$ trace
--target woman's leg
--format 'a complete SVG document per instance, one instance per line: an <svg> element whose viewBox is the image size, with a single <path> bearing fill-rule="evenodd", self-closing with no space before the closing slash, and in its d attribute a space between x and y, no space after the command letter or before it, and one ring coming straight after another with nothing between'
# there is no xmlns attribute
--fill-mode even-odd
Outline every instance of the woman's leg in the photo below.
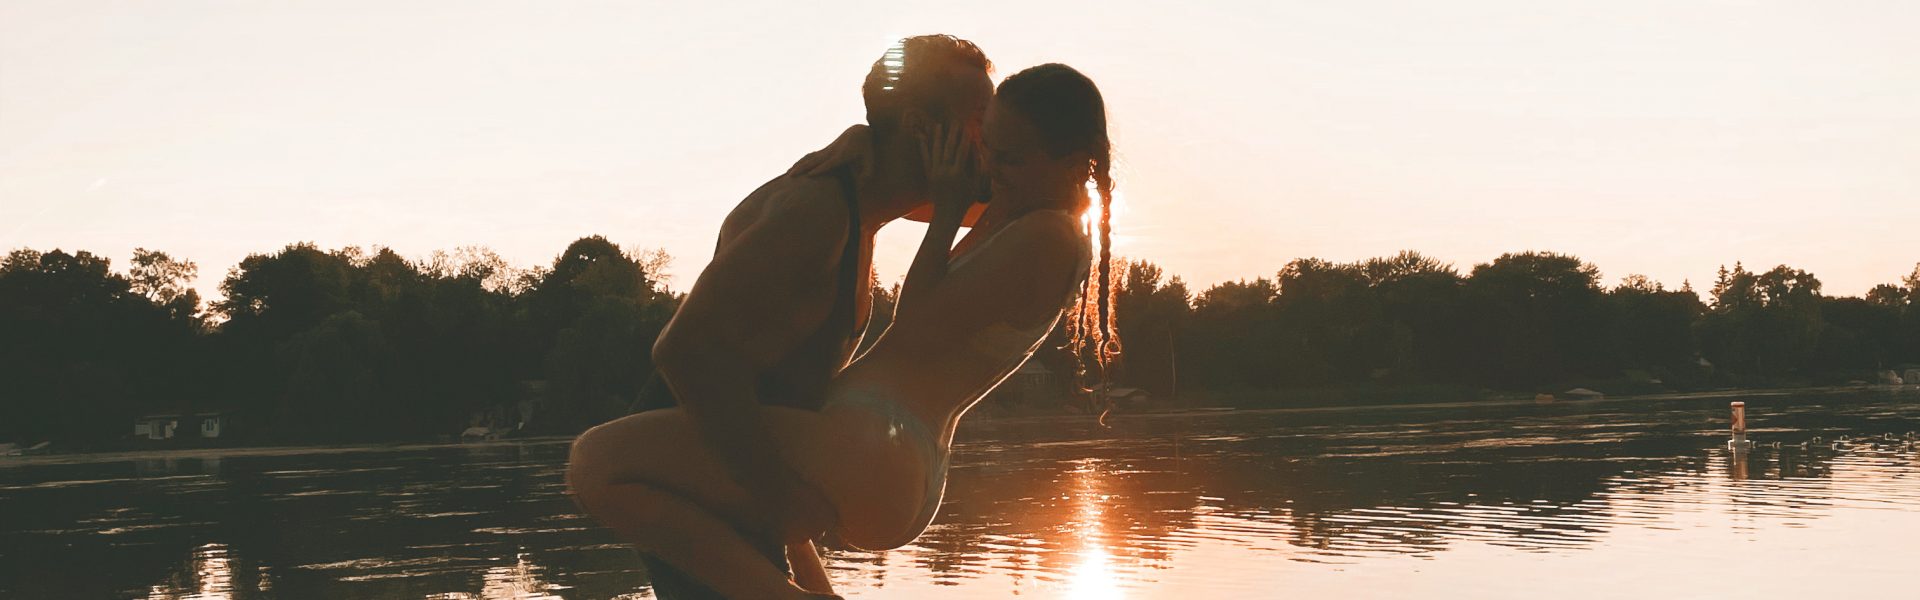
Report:
<svg viewBox="0 0 1920 600"><path fill-rule="evenodd" d="M568 473L570 487L583 508L625 540L688 573L727 597L772 598L798 596L799 592L781 571L771 565L733 526L756 514L746 490L730 477L727 470L680 409L665 409L630 415L588 430L575 441ZM858 445L860 423L810 411L764 406L764 420L789 463L836 504L845 524L884 516L903 501L879 484L891 476L883 464L895 461Z"/></svg>

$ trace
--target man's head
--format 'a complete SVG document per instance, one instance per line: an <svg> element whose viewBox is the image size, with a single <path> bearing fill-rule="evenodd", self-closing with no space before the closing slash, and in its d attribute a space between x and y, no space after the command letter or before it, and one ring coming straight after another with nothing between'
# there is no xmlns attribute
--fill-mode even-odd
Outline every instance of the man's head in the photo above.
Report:
<svg viewBox="0 0 1920 600"><path fill-rule="evenodd" d="M993 93L993 87L989 75L992 65L981 50L971 42L946 35L935 34L904 38L873 64L863 86L868 122L877 141L895 138L900 133L911 133L935 123L953 122L976 131Z"/></svg>

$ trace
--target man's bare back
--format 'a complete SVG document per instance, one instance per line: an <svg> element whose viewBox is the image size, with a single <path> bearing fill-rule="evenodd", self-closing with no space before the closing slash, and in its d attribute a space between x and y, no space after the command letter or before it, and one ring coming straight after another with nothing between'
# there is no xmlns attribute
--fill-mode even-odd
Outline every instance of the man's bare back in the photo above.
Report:
<svg viewBox="0 0 1920 600"><path fill-rule="evenodd" d="M812 263L813 268L803 270L822 277L797 277L791 281L790 300L799 305L796 312L804 315L827 314L841 292L852 292L854 320L846 341L855 341L865 331L871 312L872 291L869 285L874 236L881 223L867 223L850 217L849 211L858 209L846 194L853 191L837 177L782 176L767 182L743 199L723 222L716 246L716 261L723 254L750 253L765 245L749 236L782 233L805 236L820 236L821 240L832 242L840 250L829 255L798 257L801 264ZM838 283L831 270L842 262L848 249L855 252L852 270L861 280L850 290L836 289ZM765 222L784 220L826 223L858 223L857 231L848 226L795 231L784 227L762 228L757 226ZM850 350L836 360L842 366L851 358ZM777 370L804 365L784 365L777 362L770 368ZM858 236L857 245L847 244L847 235ZM823 248L814 243L803 247Z"/></svg>

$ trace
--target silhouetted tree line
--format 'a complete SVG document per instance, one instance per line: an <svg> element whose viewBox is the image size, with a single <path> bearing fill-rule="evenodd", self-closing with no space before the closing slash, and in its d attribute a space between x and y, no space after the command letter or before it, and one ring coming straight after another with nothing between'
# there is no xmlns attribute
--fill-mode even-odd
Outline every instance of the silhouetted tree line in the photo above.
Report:
<svg viewBox="0 0 1920 600"><path fill-rule="evenodd" d="M243 440L293 442L419 439L459 432L480 414L519 423L518 402L540 396L527 433L569 433L625 413L651 375L650 345L678 304L661 282L666 254L629 251L596 235L572 242L549 266L517 270L485 248L464 248L411 261L385 248L324 250L304 243L245 258L219 284L225 299L206 305L192 288L194 263L140 248L125 272L89 252L13 250L0 268L0 441L54 440L83 447L128 437L134 417L151 413L226 412ZM1350 264L1300 258L1269 278L1221 283L1196 294L1151 262L1128 262L1116 302L1126 351L1113 381L1158 393L1243 392L1260 403L1263 391L1348 386L1446 386L1525 391L1572 385L1685 389L1714 386L1836 383L1920 360L1920 271L1859 298L1824 297L1813 275L1784 266L1756 274L1739 265L1723 270L1704 299L1687 285L1675 291L1637 275L1605 288L1595 267L1572 256L1533 252L1504 255L1463 275L1449 265L1412 252ZM897 290L874 282L875 310L866 345L887 326ZM1064 372L1070 359L1049 352L1040 359Z"/></svg>
<svg viewBox="0 0 1920 600"><path fill-rule="evenodd" d="M1920 363L1920 266L1901 282L1877 286L1864 298L1824 296L1814 275L1785 265L1754 273L1738 263L1721 271L1704 298L1687 283L1675 291L1640 275L1629 275L1609 289L1596 267L1573 256L1544 252L1509 253L1462 274L1452 266L1414 252L1344 264L1310 258L1291 261L1273 277L1223 283L1193 295L1178 277L1163 279L1163 270L1148 262L1129 262L1125 291L1117 298L1126 353L1118 381L1155 392L1261 390L1339 386L1400 386L1434 384L1517 392L1556 391L1579 385L1617 392L1733 386L1815 385L1874 380L1875 371Z"/></svg>
<svg viewBox="0 0 1920 600"><path fill-rule="evenodd" d="M474 415L493 413L518 420L512 405L534 393L545 397L530 432L567 433L621 414L651 373L649 347L677 304L656 276L668 262L663 252L629 252L597 235L572 242L549 266L517 271L486 248L464 248L413 262L385 248L369 251L354 247L328 251L304 243L245 258L220 284L225 299L205 307L189 285L197 267L159 252L138 249L128 272L113 272L107 259L88 252L14 250L0 268L0 440L57 440L84 445L127 437L134 418L144 414L225 411L242 438L291 442L414 439L460 432Z"/></svg>

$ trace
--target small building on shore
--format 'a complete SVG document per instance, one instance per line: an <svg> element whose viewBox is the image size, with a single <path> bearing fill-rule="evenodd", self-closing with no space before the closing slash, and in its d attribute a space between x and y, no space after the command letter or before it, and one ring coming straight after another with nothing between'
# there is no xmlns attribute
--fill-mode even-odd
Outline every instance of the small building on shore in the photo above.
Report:
<svg viewBox="0 0 1920 600"><path fill-rule="evenodd" d="M202 413L191 416L197 421L199 437L207 439L216 439L222 437L222 433L225 426L226 419L224 414L215 412L216 413Z"/></svg>
<svg viewBox="0 0 1920 600"><path fill-rule="evenodd" d="M1125 408L1136 408L1145 406L1151 403L1152 397L1150 393L1139 388L1123 387L1114 387L1106 390L1106 397L1110 405Z"/></svg>
<svg viewBox="0 0 1920 600"><path fill-rule="evenodd" d="M190 414L158 414L142 416L134 420L133 437L142 439L158 441L178 439L217 439L223 436L226 423L225 414L216 412Z"/></svg>
<svg viewBox="0 0 1920 600"><path fill-rule="evenodd" d="M134 423L133 437L151 440L165 440L173 438L178 427L180 414L157 414L143 416L136 419Z"/></svg>
<svg viewBox="0 0 1920 600"><path fill-rule="evenodd" d="M1029 358L990 394L989 399L995 403L1024 405L1038 407L1060 405L1071 397L1069 380L1043 364L1040 360Z"/></svg>

